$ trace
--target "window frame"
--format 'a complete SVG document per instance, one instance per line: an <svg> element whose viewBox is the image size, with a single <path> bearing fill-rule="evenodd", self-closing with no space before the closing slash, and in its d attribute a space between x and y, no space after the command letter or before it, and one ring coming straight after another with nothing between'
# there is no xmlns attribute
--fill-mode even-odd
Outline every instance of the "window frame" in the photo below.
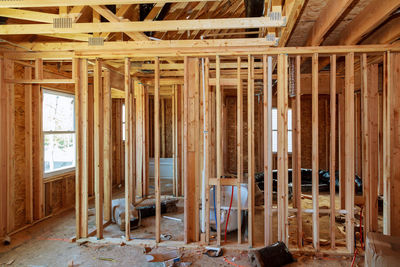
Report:
<svg viewBox="0 0 400 267"><path fill-rule="evenodd" d="M74 131L44 131L44 126L42 120L41 127L42 141L42 145L43 153L42 151L43 163L42 161L43 167L43 178L46 179L50 178L75 171L76 167L76 123L75 108L75 104L73 106L73 125ZM45 135L50 135L53 134L74 134L75 144L74 163L75 163L73 167L63 168L55 171L47 172L46 174L45 167ZM41 118L43 121L43 107L44 103L43 101L45 93L63 96L68 97L72 97L75 103L75 95L72 93L60 92L60 91L47 88L42 88L42 101L41 106L42 104L41 111L42 111Z"/></svg>
<svg viewBox="0 0 400 267"><path fill-rule="evenodd" d="M293 125L291 125L290 130L288 124L288 131L287 129L288 135L288 141L289 139L289 132L291 132L293 138ZM272 152L273 154L277 154L279 152L273 150L274 145L273 141L273 133L272 136ZM276 132L276 135L278 135L278 129L273 129L273 127L272 126L271 133ZM292 109L290 108L288 108L288 113L291 112L292 116L292 122L293 124L293 116ZM288 154L291 155L293 151L293 141L292 144L292 151L289 151L289 146L288 149ZM277 108L275 107L271 108L274 110L275 109L277 113ZM278 126L278 118L276 118L277 124Z"/></svg>

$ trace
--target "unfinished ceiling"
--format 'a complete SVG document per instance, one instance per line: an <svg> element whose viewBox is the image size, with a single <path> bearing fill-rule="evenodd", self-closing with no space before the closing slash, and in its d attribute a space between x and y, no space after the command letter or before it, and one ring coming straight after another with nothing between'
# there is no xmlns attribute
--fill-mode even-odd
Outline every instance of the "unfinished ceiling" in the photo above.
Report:
<svg viewBox="0 0 400 267"><path fill-rule="evenodd" d="M378 43L392 43L400 37L400 20L398 16L399 1L393 0L384 1L374 0L344 0L340 1L318 0L270 0L262 1L256 0L186 1L178 0L168 1L115 1L93 0L84 5L74 0L75 6L65 6L62 1L47 3L39 1L8 2L0 4L1 22L10 27L0 31L3 47L9 49L21 49L19 43L34 42L88 42L90 37L99 37L106 42L119 41L220 39L256 38L265 37L277 46L302 46L356 44L361 42L369 44ZM72 18L72 27L54 29L52 25L55 18ZM369 37L373 31L375 36Z"/></svg>

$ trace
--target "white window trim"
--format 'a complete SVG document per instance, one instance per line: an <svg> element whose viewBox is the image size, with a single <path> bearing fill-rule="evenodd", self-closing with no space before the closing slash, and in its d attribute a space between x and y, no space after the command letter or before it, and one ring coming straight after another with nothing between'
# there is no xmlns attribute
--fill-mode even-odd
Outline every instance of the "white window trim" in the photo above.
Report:
<svg viewBox="0 0 400 267"><path fill-rule="evenodd" d="M276 151L273 150L274 144L274 140L272 140L272 153L273 155L278 153L277 149ZM292 126L290 130L288 126L287 133L289 134L290 131L292 134L292 138L293 136L293 128ZM274 132L278 133L278 129L276 128L277 129L273 129L271 130L272 134ZM288 155L290 155L294 152L293 151L288 151ZM291 107L290 109L289 107L288 112L290 111L293 115ZM274 107L271 109L276 110L277 110L277 107ZM293 122L293 116L292 118L292 124ZM293 146L291 147L292 149L293 150ZM289 150L289 146L288 149Z"/></svg>
<svg viewBox="0 0 400 267"><path fill-rule="evenodd" d="M49 172L46 173L45 170L44 165L45 161L44 156L44 149L43 150L43 163L42 161L43 167L43 178L46 179L50 178L67 173L74 171L75 171L76 167L76 155L75 158L75 166L73 167L68 167L59 169L55 171ZM73 116L74 126L75 131L43 131L43 124L41 125L42 139L42 147L44 148L44 137L47 134L76 134L76 126L75 116ZM46 93L63 96L70 97L71 97L75 100L75 95L70 93L66 93L54 90L48 89L44 89L43 87L42 92L42 100L43 98L43 94ZM74 115L75 113L75 104L74 106ZM75 136L75 143L76 141L76 135ZM43 114L41 114L41 115L43 119Z"/></svg>

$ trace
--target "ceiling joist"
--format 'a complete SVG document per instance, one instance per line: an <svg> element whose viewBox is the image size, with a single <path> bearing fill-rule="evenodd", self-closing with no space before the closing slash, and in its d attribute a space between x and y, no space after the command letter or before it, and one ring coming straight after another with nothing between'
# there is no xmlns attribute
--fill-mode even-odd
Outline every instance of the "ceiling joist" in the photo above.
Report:
<svg viewBox="0 0 400 267"><path fill-rule="evenodd" d="M127 22L128 20L118 17L107 8L104 6L92 5L93 10L111 22ZM148 37L142 33L136 32L123 32L126 34L131 38L134 40L139 40L143 41L148 39Z"/></svg>
<svg viewBox="0 0 400 267"><path fill-rule="evenodd" d="M39 22L48 23L53 23L53 19L61 17L58 15L60 14L53 14L41 12L26 10L19 9L5 8L0 8L0 17L4 17L17 19L24 20Z"/></svg>
<svg viewBox="0 0 400 267"><path fill-rule="evenodd" d="M210 1L222 1L220 0L67 0L69 1L61 0L25 0L23 1L0 1L0 8L17 8L40 7L54 7L73 6L96 5L108 5L137 4L144 4L167 3L178 3Z"/></svg>
<svg viewBox="0 0 400 267"><path fill-rule="evenodd" d="M313 27L309 34L306 44L307 46L311 46L320 45L322 42L324 37L346 10L353 2L355 0L330 0L320 14L319 18L315 22Z"/></svg>
<svg viewBox="0 0 400 267"><path fill-rule="evenodd" d="M351 45L356 44L366 35L377 27L397 9L400 7L400 0L373 0L365 9L355 17L342 32L339 44L344 45Z"/></svg>
<svg viewBox="0 0 400 267"><path fill-rule="evenodd" d="M285 20L284 16L281 20L271 20L270 18L262 17L256 17L254 18L239 18L217 19L185 20L144 21L126 22L90 23L73 23L71 28L55 28L50 24L26 24L4 25L0 27L0 35L42 34L71 33L90 33L113 32L142 32L151 31L158 32L189 30L214 29L239 29L250 28L273 27L281 27L285 26Z"/></svg>

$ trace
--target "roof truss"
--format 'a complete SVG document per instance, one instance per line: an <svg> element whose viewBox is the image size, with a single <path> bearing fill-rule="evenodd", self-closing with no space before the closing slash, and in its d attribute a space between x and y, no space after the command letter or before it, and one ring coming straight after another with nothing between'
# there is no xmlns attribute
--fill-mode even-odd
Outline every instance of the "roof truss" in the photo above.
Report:
<svg viewBox="0 0 400 267"><path fill-rule="evenodd" d="M210 0L67 0L69 1L61 0L26 0L22 1L0 1L0 8L17 8L40 7L58 7L73 6L96 5L110 5L117 4L115 5L128 4L143 4L166 3L193 2L212 1ZM214 1L222 1L220 0L211 0Z"/></svg>
<svg viewBox="0 0 400 267"><path fill-rule="evenodd" d="M140 32L149 31L158 32L187 30L238 29L268 27L280 27L285 26L285 16L280 20L272 20L267 17L256 17L254 18L237 18L215 19L187 20L174 20L152 21L142 21L128 22L124 21L118 22L98 23L73 23L71 28L54 28L52 24L18 24L2 25L0 28L0 35L42 34L79 33L91 33L114 32Z"/></svg>

